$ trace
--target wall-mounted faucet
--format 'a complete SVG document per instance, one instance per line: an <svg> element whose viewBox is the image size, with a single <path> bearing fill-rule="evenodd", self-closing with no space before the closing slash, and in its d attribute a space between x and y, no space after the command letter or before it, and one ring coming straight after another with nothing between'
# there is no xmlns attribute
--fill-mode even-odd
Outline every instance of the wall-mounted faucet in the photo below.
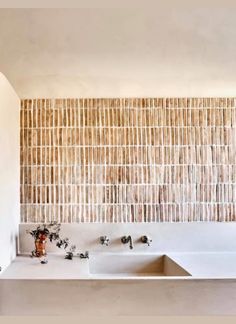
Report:
<svg viewBox="0 0 236 324"><path fill-rule="evenodd" d="M100 242L103 246L104 245L108 246L109 244L109 238L106 236L101 236L100 238Z"/></svg>
<svg viewBox="0 0 236 324"><path fill-rule="evenodd" d="M150 245L152 241L153 240L149 238L149 237L145 235L141 237L141 242L144 243L146 243L149 247Z"/></svg>
<svg viewBox="0 0 236 324"><path fill-rule="evenodd" d="M130 249L133 249L133 244L131 236L130 235L128 236L124 236L121 238L121 242L124 244L131 243L129 245Z"/></svg>

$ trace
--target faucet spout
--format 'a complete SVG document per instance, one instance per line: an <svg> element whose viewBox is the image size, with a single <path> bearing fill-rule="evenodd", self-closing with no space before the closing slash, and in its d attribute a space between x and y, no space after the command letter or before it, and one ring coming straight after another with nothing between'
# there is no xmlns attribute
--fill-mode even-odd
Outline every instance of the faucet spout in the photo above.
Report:
<svg viewBox="0 0 236 324"><path fill-rule="evenodd" d="M133 249L133 243L131 235L127 236L123 236L121 239L121 242L124 244L130 243L129 244L130 249Z"/></svg>

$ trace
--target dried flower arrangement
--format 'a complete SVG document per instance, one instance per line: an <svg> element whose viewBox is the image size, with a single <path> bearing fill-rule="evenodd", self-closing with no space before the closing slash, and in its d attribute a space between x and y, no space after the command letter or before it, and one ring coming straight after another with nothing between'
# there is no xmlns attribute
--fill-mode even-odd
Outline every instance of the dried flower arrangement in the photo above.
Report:
<svg viewBox="0 0 236 324"><path fill-rule="evenodd" d="M40 258L42 264L44 264L48 262L46 258L47 253L46 252L46 248L47 238L48 238L50 242L55 242L57 247L66 249L69 248L69 251L66 251L66 254L65 259L67 259L72 260L76 249L76 245L72 245L69 247L70 243L68 238L61 238L60 236L61 224L56 222L52 222L48 224L42 224L38 226L35 230L28 230L27 233L31 235L34 238L35 242L35 248L31 253L31 257L36 257Z"/></svg>

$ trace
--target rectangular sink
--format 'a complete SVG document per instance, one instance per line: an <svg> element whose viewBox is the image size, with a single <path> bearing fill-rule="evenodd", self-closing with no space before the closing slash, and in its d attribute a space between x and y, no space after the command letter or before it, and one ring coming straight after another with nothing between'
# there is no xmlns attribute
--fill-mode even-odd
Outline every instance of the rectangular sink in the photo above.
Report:
<svg viewBox="0 0 236 324"><path fill-rule="evenodd" d="M123 254L101 253L90 254L89 265L89 270L90 274L99 275L119 276L120 277L126 276L130 277L137 276L191 276L188 272L166 255L160 254Z"/></svg>

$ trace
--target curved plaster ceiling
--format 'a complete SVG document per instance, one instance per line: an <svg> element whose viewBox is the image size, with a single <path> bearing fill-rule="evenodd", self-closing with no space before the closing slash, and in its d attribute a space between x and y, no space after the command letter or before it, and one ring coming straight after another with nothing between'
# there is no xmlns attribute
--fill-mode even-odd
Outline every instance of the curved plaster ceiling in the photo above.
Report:
<svg viewBox="0 0 236 324"><path fill-rule="evenodd" d="M177 5L165 6L163 1L156 10L150 9L45 9L0 9L0 71L5 74L21 98L31 97L83 97L158 96L235 96L236 92L236 7L218 6L207 5L201 6L196 5L183 7Z"/></svg>

